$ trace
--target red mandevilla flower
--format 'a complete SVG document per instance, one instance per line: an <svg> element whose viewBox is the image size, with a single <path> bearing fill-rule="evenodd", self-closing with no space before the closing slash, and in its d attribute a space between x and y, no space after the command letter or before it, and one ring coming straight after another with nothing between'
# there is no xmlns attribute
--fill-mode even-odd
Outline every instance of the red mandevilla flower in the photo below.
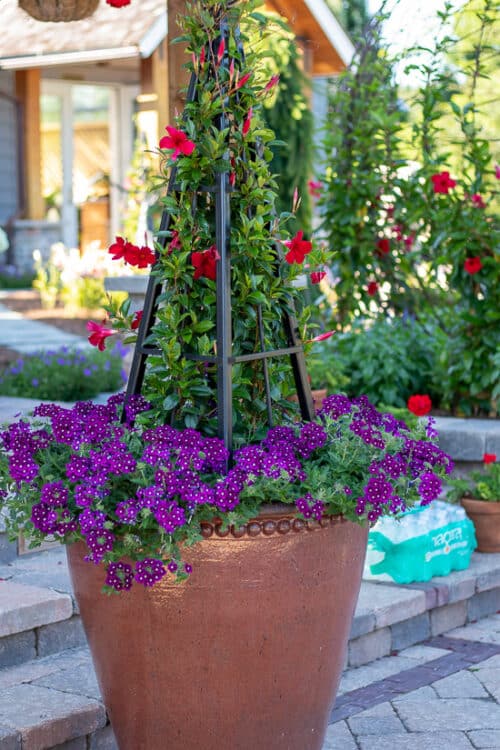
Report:
<svg viewBox="0 0 500 750"><path fill-rule="evenodd" d="M479 193L476 193L471 196L471 201L474 205L476 207L480 208L484 208L487 206L486 205L482 197Z"/></svg>
<svg viewBox="0 0 500 750"><path fill-rule="evenodd" d="M280 78L279 74L275 75L273 75L267 83L264 90L267 92L271 91L279 82Z"/></svg>
<svg viewBox="0 0 500 750"><path fill-rule="evenodd" d="M168 243L168 248L167 252L169 256L175 249L179 249L181 248L181 244L179 236L179 232L177 230L173 230L172 233L172 238L169 244Z"/></svg>
<svg viewBox="0 0 500 750"><path fill-rule="evenodd" d="M196 279L203 277L216 281L216 264L220 257L216 245L213 245L203 252L193 252L191 256L191 261L195 269L195 272L192 278Z"/></svg>
<svg viewBox="0 0 500 750"><path fill-rule="evenodd" d="M426 394L416 394L411 396L408 400L407 405L408 410L417 416L424 416L429 413L432 407L432 403L430 397Z"/></svg>
<svg viewBox="0 0 500 750"><path fill-rule="evenodd" d="M381 254L386 255L390 252L390 240L387 238L381 238L377 241L376 245L378 250Z"/></svg>
<svg viewBox="0 0 500 750"><path fill-rule="evenodd" d="M480 257L471 257L467 258L464 262L464 269L468 274L473 275L479 272L483 268L482 263Z"/></svg>
<svg viewBox="0 0 500 750"><path fill-rule="evenodd" d="M307 184L308 184L308 189L309 193L313 198L317 198L321 197L321 192L324 184L320 181L309 180Z"/></svg>
<svg viewBox="0 0 500 750"><path fill-rule="evenodd" d="M239 89L243 87L248 81L252 75L252 71L244 75L240 78L236 84L236 89Z"/></svg>
<svg viewBox="0 0 500 750"><path fill-rule="evenodd" d="M312 242L303 239L303 232L301 229L292 239L284 242L284 244L290 251L285 255L285 259L289 264L296 263L300 264L304 261L305 257L312 249Z"/></svg>
<svg viewBox="0 0 500 750"><path fill-rule="evenodd" d="M87 329L91 334L88 338L90 345L97 346L100 351L104 351L105 348L106 338L116 333L114 329L109 329L93 321L88 321L86 325Z"/></svg>
<svg viewBox="0 0 500 750"><path fill-rule="evenodd" d="M142 319L143 314L143 310L138 310L134 315L134 317L131 323L131 329L134 330L138 329L139 326Z"/></svg>
<svg viewBox="0 0 500 750"><path fill-rule="evenodd" d="M108 250L108 252L112 255L112 259L115 260L124 259L128 248L130 247L130 243L124 238L118 235L115 239L115 243L111 244Z"/></svg>
<svg viewBox="0 0 500 750"><path fill-rule="evenodd" d="M484 453L483 458L483 460L482 458L484 464L491 464L496 462L497 458L496 454Z"/></svg>
<svg viewBox="0 0 500 750"><path fill-rule="evenodd" d="M448 171L444 171L439 173L434 174L431 178L433 185L434 193L448 194L449 190L456 186L456 182L450 177L450 173Z"/></svg>
<svg viewBox="0 0 500 750"><path fill-rule="evenodd" d="M196 147L194 142L188 139L187 134L182 131L170 126L165 126L169 136L163 136L160 141L159 144L160 149L173 150L170 158L175 159L181 154L185 156L190 156Z"/></svg>
<svg viewBox="0 0 500 750"><path fill-rule="evenodd" d="M140 268L146 268L154 264L156 260L156 257L154 253L149 247L145 246L140 247L129 243L123 259L130 265Z"/></svg>
<svg viewBox="0 0 500 750"><path fill-rule="evenodd" d="M377 293L378 287L378 283L374 281L372 281L368 283L367 288L367 293L369 296L373 296Z"/></svg>
<svg viewBox="0 0 500 750"><path fill-rule="evenodd" d="M131 2L131 0L106 0L107 4L108 4L113 7L120 8L118 7L123 7L129 5Z"/></svg>
<svg viewBox="0 0 500 750"><path fill-rule="evenodd" d="M335 331L327 331L329 332L322 333L306 342L304 343L307 343L320 342L328 339L335 334Z"/></svg>
<svg viewBox="0 0 500 750"><path fill-rule="evenodd" d="M312 272L310 275L311 282L314 284L319 284L326 276L326 272L322 271L320 272Z"/></svg>

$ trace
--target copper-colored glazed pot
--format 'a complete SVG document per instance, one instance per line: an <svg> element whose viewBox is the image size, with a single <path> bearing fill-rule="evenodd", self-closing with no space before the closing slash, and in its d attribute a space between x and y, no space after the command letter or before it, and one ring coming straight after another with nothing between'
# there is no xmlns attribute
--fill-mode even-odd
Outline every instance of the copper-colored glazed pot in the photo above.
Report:
<svg viewBox="0 0 500 750"><path fill-rule="evenodd" d="M83 542L69 546L68 555L73 585L93 657L100 686L120 750L321 750L343 665L350 627L360 585L368 530L339 518L307 523L295 517L286 506L269 506L269 510L247 525L223 534L217 524L203 524L204 541L184 551L194 569L188 581L176 585L165 578L149 591L136 584L130 592L112 596L102 595L104 569L82 561L86 550Z"/></svg>
<svg viewBox="0 0 500 750"><path fill-rule="evenodd" d="M311 393L315 410L317 413L322 407L323 402L327 395L327 388L321 389L312 390ZM291 402L292 401L298 402L298 396L294 395L290 397Z"/></svg>
<svg viewBox="0 0 500 750"><path fill-rule="evenodd" d="M492 502L469 498L462 498L461 503L470 519L473 521L476 534L478 552L500 552L500 500L497 502Z"/></svg>

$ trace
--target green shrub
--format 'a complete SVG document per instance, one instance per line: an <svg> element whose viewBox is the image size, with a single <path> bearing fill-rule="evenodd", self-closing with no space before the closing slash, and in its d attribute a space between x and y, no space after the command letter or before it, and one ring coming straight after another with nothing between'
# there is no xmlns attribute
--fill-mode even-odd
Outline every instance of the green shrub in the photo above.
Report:
<svg viewBox="0 0 500 750"><path fill-rule="evenodd" d="M44 400L69 401L86 400L94 397L101 392L114 391L118 390L124 381L123 370L123 347L118 341L113 348L102 352L94 350L84 351L63 347L59 349L32 354L21 358L3 372L0 378L0 395L39 399Z"/></svg>
<svg viewBox="0 0 500 750"><path fill-rule="evenodd" d="M15 289L25 289L31 287L35 276L31 273L21 273L13 266L9 265L0 266L0 290Z"/></svg>
<svg viewBox="0 0 500 750"><path fill-rule="evenodd" d="M314 387L325 385L330 392L341 390L351 397L364 394L374 403L404 408L410 395L417 393L428 393L436 406L438 402L438 387L436 371L442 335L435 331L429 332L414 320L394 319L382 319L365 327L359 326L346 333L339 334L325 342L321 354L307 364Z"/></svg>

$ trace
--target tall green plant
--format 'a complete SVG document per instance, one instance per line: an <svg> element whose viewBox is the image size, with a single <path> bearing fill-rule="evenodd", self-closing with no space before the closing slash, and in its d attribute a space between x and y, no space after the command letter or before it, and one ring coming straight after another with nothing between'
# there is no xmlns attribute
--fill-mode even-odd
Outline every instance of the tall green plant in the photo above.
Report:
<svg viewBox="0 0 500 750"><path fill-rule="evenodd" d="M485 72L481 63L485 42L498 20L490 0L482 0L481 11L477 11L474 37L469 39L471 61L461 69L451 68L448 60L458 41L446 36L437 42L433 54L417 48L407 69L415 85L408 101L409 123L404 120L391 70L402 61L390 58L379 32L380 22L374 23L352 67L331 94L332 129L325 136L327 159L322 203L324 220L323 229L331 246L339 251L336 319L344 326L357 315L390 316L406 313L424 324L439 325L449 336L447 346L442 350L440 368L446 374L440 381L442 403L462 413L496 412L500 375L494 355L500 345L500 317L497 203L497 178L489 143L482 133L476 97L477 83ZM453 145L461 157L461 168L454 171L447 136L451 117L461 135ZM450 24L451 9L449 5L441 15L444 24Z"/></svg>

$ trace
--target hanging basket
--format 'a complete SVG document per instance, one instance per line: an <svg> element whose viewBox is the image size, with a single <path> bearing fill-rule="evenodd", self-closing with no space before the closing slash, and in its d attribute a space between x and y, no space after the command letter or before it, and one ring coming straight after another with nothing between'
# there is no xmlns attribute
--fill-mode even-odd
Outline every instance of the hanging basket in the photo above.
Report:
<svg viewBox="0 0 500 750"><path fill-rule="evenodd" d="M99 4L99 0L18 0L18 4L24 11L37 20L47 22L68 22L81 20L90 17L96 10Z"/></svg>

